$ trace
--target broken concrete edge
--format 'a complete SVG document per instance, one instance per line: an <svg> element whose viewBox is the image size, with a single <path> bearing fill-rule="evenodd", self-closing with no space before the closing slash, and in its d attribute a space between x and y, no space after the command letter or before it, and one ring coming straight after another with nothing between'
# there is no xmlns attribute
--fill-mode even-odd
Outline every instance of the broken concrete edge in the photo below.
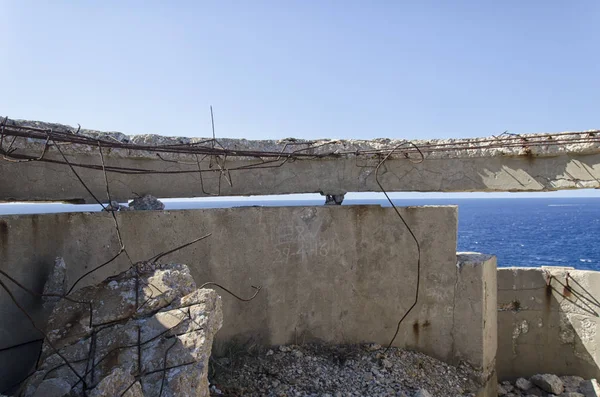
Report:
<svg viewBox="0 0 600 397"><path fill-rule="evenodd" d="M321 139L309 140L290 138L275 140L255 140L224 138L218 138L219 146L227 150L268 152L287 154L301 150L301 154L322 155L334 154L338 157L354 157L357 151L387 151L402 146L397 150L410 150L415 152L415 160L419 159L414 146L424 148L423 153L427 159L527 156L532 157L557 156L567 154L589 154L600 153L600 141L582 141L600 132L599 130L555 133L553 134L575 134L561 137L564 143L556 146L546 133L530 134L519 134L517 138L523 138L523 144L509 147L498 147L498 137L488 137L448 139L414 140L379 138L369 140L351 139ZM115 143L124 143L153 146L170 145L184 145L204 143L208 147L212 138L198 137L165 136L152 134L127 135L120 132L106 132L88 129L78 129L68 125L36 121L7 119L7 126L30 127L78 134ZM147 150L112 148L105 155L112 157L157 159L156 153ZM39 153L45 144L45 139L16 139L12 148ZM63 146L64 154L75 154L96 153L97 145L72 144ZM192 158L195 162L195 156L188 154L162 153L163 159L177 159ZM440 151L426 151L428 145L458 146L462 149L451 149ZM257 160L254 156L227 155L242 160ZM404 158L403 154L391 157ZM335 160L334 157L319 160Z"/></svg>
<svg viewBox="0 0 600 397"><path fill-rule="evenodd" d="M44 396L50 387L58 388L71 396L87 395L94 397L122 395L133 386L134 377L141 373L145 381L137 387L138 391L134 396L159 395L159 389L167 395L182 395L187 392L199 396L208 396L208 361L211 353L214 336L222 326L221 297L213 289L198 289L187 265L167 264L131 268L94 285L82 288L73 293L70 300L60 300L54 308L46 326L46 341L37 362L36 370L21 388L19 395L26 397ZM90 371L87 363L94 356L94 365ZM70 364L64 365L66 359Z"/></svg>
<svg viewBox="0 0 600 397"><path fill-rule="evenodd" d="M484 383L495 374L495 365L497 349L496 309L497 261L494 255L472 252L457 252L457 277L455 286L454 317L453 331L454 337L454 354L456 358L471 357L471 365L475 365L482 373ZM461 327L469 316L474 316L481 321L480 327L481 333L476 335L461 335ZM472 362L472 357L480 357L480 362ZM467 317L461 318L460 313Z"/></svg>
<svg viewBox="0 0 600 397"><path fill-rule="evenodd" d="M483 386L476 393L476 397L488 397L497 396L497 382L496 359L498 347L497 322L497 296L496 285L497 265L496 256L477 252L456 252L456 277L453 322L453 350L454 358L465 362L465 358L470 358L470 365L478 370L481 374L480 382ZM480 329L480 333L464 332L464 324L473 317L478 319L482 322L475 328ZM481 360L476 363L472 362L475 357Z"/></svg>

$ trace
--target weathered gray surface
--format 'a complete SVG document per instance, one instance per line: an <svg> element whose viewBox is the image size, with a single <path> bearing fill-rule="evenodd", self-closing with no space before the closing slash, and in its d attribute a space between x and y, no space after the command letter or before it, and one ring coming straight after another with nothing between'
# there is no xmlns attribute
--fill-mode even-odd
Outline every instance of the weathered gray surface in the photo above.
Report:
<svg viewBox="0 0 600 397"><path fill-rule="evenodd" d="M207 397L209 393L207 375L213 339L222 324L221 300L215 291L197 288L186 265L168 264L157 269L132 268L99 284L79 289L69 296L74 301L62 299L52 311L46 330L48 339L43 348L39 366L24 388L24 397L48 395L48 380L62 380L61 388L73 396L87 395L80 380L85 379L86 389L93 389L92 396L119 396L129 390L129 396L182 396ZM69 361L71 368L64 365L65 359ZM134 385L138 375L142 381Z"/></svg>
<svg viewBox="0 0 600 397"><path fill-rule="evenodd" d="M355 157L356 150L388 151L398 146L401 140L379 139L370 141L348 140L318 140L309 145L304 141L257 141L220 139L223 148L241 151L248 150L276 153L301 150L305 153L319 155L338 153L338 157L316 158L266 164L275 167L234 170L240 167L260 165L261 161L255 158L242 156L217 159L201 156L202 182L198 170L197 157L189 154L163 154L161 160L155 153L126 149L104 149L106 166L152 169L158 171L189 171L184 174L133 175L108 173L113 198L121 201L135 198L137 194L151 194L157 197L197 197L211 195L254 195L322 192L326 194L340 194L351 192L382 191L375 181L375 168L382 158L374 155ZM499 148L493 140L481 145L477 139L414 141L418 146L458 144L473 148L468 150L423 151L424 162L417 164L400 154L390 157L380 171L380 180L386 191L536 191L600 187L600 141L583 141L591 135L583 132L571 138L574 143L557 146L518 146ZM0 200L76 200L95 202L66 165L37 162L14 163L1 160L0 165ZM82 130L82 134L114 141L153 145L164 144L198 143L205 138L165 137L146 135L128 137L122 134ZM64 145L62 149L72 163L101 165L99 151L94 146ZM95 195L106 201L103 171L78 168L77 170ZM15 154L39 157L45 141L20 138L14 142ZM50 147L44 157L50 160L63 160L55 148ZM43 123L24 122L38 127L63 129L68 127ZM553 143L545 137L522 135L528 142L541 141ZM418 154L411 153L412 161L420 158Z"/></svg>
<svg viewBox="0 0 600 397"><path fill-rule="evenodd" d="M598 331L599 321L600 272L546 267L548 268L498 268L498 350L497 369L500 379L509 379L543 373L550 373L558 375L576 375L588 378L600 378L600 353L598 349L600 338ZM548 287L546 273L555 277ZM566 273L570 275L569 288L566 287Z"/></svg>
<svg viewBox="0 0 600 397"><path fill-rule="evenodd" d="M497 314L496 307L497 266L495 256L476 253L457 253L457 260L458 274L453 315L455 324L462 324L462 327L456 325L453 341L455 345L455 353L458 357L462 357L483 373L482 383L487 384L489 389L495 388L497 379L495 370L497 349ZM496 390L490 390L488 395L494 395ZM482 360L475 363L474 358Z"/></svg>
<svg viewBox="0 0 600 397"><path fill-rule="evenodd" d="M134 261L144 259L211 232L213 236L164 259L188 264L198 284L208 281L218 282L245 298L253 293L252 285L264 287L253 302L245 303L223 293L224 326L217 336L217 348L223 351L231 341L279 344L316 340L338 343L373 342L385 345L395 332L398 320L413 302L417 277L417 251L415 242L392 209L375 206L324 206L320 207L245 208L177 211L134 211L117 213L125 243ZM409 207L399 209L421 244L421 285L419 303L402 325L395 345L412 347L448 362L454 362L460 357L476 365L484 363L479 350L458 352L454 339L458 334L462 340L482 339L482 318L473 318L472 313L461 322L456 321L454 307L461 303L456 291L458 281L472 270L467 266L458 272L456 253L457 207ZM108 213L43 214L0 217L0 264L26 285L41 288L56 256L61 254L68 264L69 280L76 280L80 275L113 256L119 250L112 218ZM36 336L34 332L27 333L27 321L8 301L5 294L0 294L0 317L10 321L0 323L0 335L4 344L16 343ZM124 269L128 264L123 256L116 263L102 269L85 281L91 283ZM35 312L38 303L26 299L26 306ZM473 284L473 289L483 296L483 286ZM14 329L24 330L15 335Z"/></svg>

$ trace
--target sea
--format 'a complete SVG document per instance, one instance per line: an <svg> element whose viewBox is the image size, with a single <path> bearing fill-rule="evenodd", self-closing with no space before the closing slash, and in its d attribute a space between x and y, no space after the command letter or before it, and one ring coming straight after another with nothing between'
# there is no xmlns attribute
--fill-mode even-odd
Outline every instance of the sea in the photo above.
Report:
<svg viewBox="0 0 600 397"><path fill-rule="evenodd" d="M457 250L496 254L499 267L519 266L524 267L555 266L567 266L579 269L600 270L600 198L592 197L554 198L522 198L392 199L396 206L431 205L458 205L459 218ZM324 198L295 200L262 200L258 199L230 200L165 200L165 209L221 208L245 206L291 206L324 205ZM99 211L100 205L73 205L52 203L36 204L0 204L0 215L9 214ZM369 199L345 199L342 205L356 205L361 204L391 206L385 198Z"/></svg>

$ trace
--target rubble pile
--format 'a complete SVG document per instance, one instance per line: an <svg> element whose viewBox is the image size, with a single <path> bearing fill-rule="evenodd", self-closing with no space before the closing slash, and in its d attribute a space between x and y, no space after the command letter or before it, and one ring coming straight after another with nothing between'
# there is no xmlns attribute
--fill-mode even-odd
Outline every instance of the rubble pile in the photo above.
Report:
<svg viewBox="0 0 600 397"><path fill-rule="evenodd" d="M19 395L26 397L53 396L87 396L91 397L112 396L138 397L147 396L209 396L207 376L214 334L222 327L221 300L214 290L197 288L187 266L178 264L150 266L146 265L133 267L96 285L79 289L56 303L46 327L47 339L43 346L36 372L26 382ZM64 262L56 265L64 269Z"/></svg>
<svg viewBox="0 0 600 397"><path fill-rule="evenodd" d="M421 353L393 348L386 353L379 345L364 345L336 346L315 344L296 346L281 346L276 349L254 354L248 354L237 352L213 360L215 372L211 377L211 396L302 396L335 397L368 396L428 397L448 397L475 396L480 388L481 374L465 365L454 367Z"/></svg>
<svg viewBox="0 0 600 397"><path fill-rule="evenodd" d="M565 376L559 377L552 374L537 374L528 379L522 378L518 378L515 382L505 381L498 385L498 396L512 397L527 396L535 396L550 397L554 396L563 397L600 397L600 388L596 379L585 380L581 377L575 376Z"/></svg>

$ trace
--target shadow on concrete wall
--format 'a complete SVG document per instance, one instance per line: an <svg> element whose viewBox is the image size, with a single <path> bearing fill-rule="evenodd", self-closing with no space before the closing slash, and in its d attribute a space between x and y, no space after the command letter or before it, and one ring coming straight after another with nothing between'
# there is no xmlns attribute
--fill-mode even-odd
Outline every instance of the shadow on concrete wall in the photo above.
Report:
<svg viewBox="0 0 600 397"><path fill-rule="evenodd" d="M597 348L598 342L597 329L600 322L600 296L599 290L600 273L595 272L545 268L506 268L499 269L498 280L498 346L497 369L500 380L531 376L538 373L552 373L560 375L577 375L586 378L597 378L600 374Z"/></svg>

